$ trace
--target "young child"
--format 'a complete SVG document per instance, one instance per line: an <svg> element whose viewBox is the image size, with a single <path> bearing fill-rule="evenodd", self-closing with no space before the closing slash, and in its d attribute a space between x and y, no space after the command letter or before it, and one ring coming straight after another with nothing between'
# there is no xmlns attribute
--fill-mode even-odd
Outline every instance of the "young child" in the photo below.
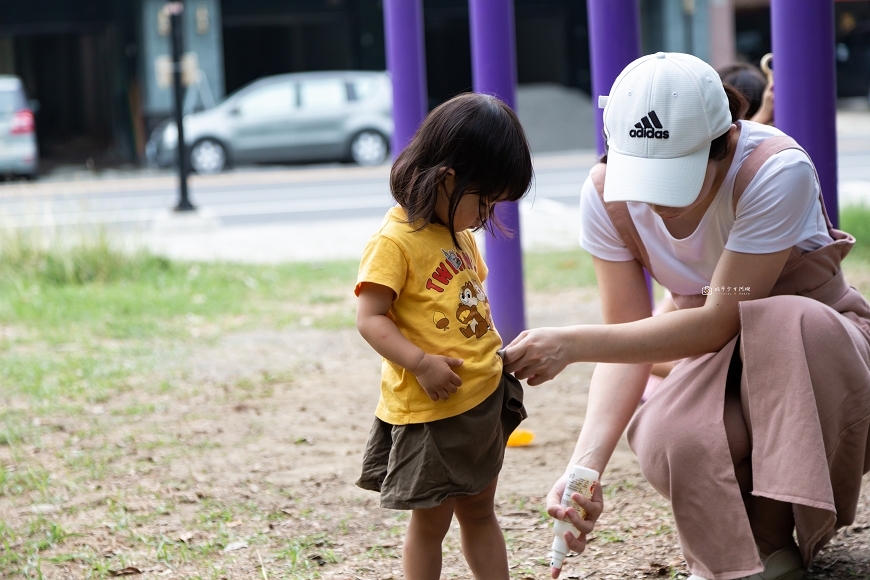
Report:
<svg viewBox="0 0 870 580"><path fill-rule="evenodd" d="M502 372L502 361L497 352L503 343L494 326L483 284L487 271L471 231L496 225L493 210L498 202L520 200L528 190L532 176L531 158L525 135L514 112L497 98L476 94L463 94L432 110L407 148L397 158L391 172L390 188L398 205L389 210L379 231L370 239L361 262L356 289L359 300L356 325L364 339L384 357L380 398L357 486L380 492L382 507L413 510L404 546L403 567L407 580L438 579L441 571L442 543L455 513L460 525L463 553L476 579L509 579L505 542L494 512L494 494L508 436L526 416L519 381Z"/></svg>

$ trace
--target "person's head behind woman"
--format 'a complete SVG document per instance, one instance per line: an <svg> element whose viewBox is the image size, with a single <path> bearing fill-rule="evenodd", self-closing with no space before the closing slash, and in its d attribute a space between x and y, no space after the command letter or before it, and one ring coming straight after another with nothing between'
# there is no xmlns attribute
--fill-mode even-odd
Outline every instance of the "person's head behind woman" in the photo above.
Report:
<svg viewBox="0 0 870 580"><path fill-rule="evenodd" d="M392 196L406 211L409 224L419 222L421 226L441 222L435 211L438 195L446 195L448 200L446 225L455 234L454 219L461 200L470 194L480 198L480 227L491 229L499 224L490 210L496 202L520 200L529 189L533 174L530 150L523 130L516 115L505 103L493 96L471 93L466 93L453 98L437 107L427 116L409 144L398 156L391 171L390 184ZM445 191L444 182L450 169L454 171L452 191Z"/></svg>
<svg viewBox="0 0 870 580"><path fill-rule="evenodd" d="M733 87L745 97L748 103L748 108L745 114L746 119L752 118L758 111L762 103L764 91L767 85L767 80L763 73L756 67L747 63L737 63L716 69L723 83Z"/></svg>
<svg viewBox="0 0 870 580"><path fill-rule="evenodd" d="M639 58L627 66L615 81L604 107L604 125L607 147L604 198L605 202L630 201L646 203L652 206L683 208L692 205L700 194L709 164L725 160L730 152L729 129L745 115L747 104L745 98L733 87L723 84L718 75L708 64L694 56L680 53L657 53Z"/></svg>

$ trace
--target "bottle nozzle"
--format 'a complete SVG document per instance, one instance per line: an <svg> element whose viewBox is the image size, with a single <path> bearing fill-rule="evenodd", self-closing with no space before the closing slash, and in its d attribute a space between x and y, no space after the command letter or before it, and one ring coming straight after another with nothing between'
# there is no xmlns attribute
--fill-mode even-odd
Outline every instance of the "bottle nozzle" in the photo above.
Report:
<svg viewBox="0 0 870 580"><path fill-rule="evenodd" d="M552 552L551 562L550 564L552 568L561 569L565 558L569 550L567 544L564 539L558 535L556 535L551 548Z"/></svg>
<svg viewBox="0 0 870 580"><path fill-rule="evenodd" d="M562 507L573 507L581 514L583 509L572 500L573 493L579 493L588 498L592 496L592 484L599 479L599 472L578 465L574 465L571 470L563 494L561 502ZM578 537L580 532L569 522L561 520L556 520L553 525L554 539L552 546L551 567L555 569L561 570L563 562L569 550L567 543L564 538L565 532L570 532L574 537Z"/></svg>

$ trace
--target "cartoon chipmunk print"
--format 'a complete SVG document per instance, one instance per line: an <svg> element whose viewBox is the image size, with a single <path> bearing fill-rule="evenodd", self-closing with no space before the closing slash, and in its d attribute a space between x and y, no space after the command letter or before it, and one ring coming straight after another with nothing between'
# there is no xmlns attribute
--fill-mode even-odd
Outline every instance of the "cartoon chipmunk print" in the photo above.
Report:
<svg viewBox="0 0 870 580"><path fill-rule="evenodd" d="M462 287L460 293L460 305L456 312L456 319L465 326L458 330L467 338L475 337L480 340L491 328L488 319L488 300L485 293L479 285L472 281L468 281Z"/></svg>

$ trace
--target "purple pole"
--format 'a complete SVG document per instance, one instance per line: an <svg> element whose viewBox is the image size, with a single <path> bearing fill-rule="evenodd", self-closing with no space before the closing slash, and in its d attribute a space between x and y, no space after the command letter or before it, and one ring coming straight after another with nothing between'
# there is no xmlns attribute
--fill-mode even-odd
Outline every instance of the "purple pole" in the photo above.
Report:
<svg viewBox="0 0 870 580"><path fill-rule="evenodd" d="M592 76L593 106L595 111L597 146L599 155L605 154L605 145L603 129L603 111L597 104L598 96L608 95L616 78L628 64L640 57L640 24L638 0L587 0L588 25ZM644 270L651 301L654 303L652 282L651 276Z"/></svg>
<svg viewBox="0 0 870 580"><path fill-rule="evenodd" d="M603 156L605 149L603 130L603 111L597 106L597 98L601 95L609 95L613 83L624 68L640 56L640 25L638 0L587 0L588 24L592 77L593 104L595 111L598 152Z"/></svg>
<svg viewBox="0 0 870 580"><path fill-rule="evenodd" d="M392 82L394 131L392 141L392 150L395 157L410 141L427 112L427 96L422 4L420 0L383 0L385 28L386 59Z"/></svg>
<svg viewBox="0 0 870 580"><path fill-rule="evenodd" d="M809 154L818 172L826 207L834 226L838 226L837 175L836 107L835 45L834 38L834 0L771 0L772 43L774 56L776 97L774 105L775 121L778 128L795 139Z"/></svg>
<svg viewBox="0 0 870 580"><path fill-rule="evenodd" d="M516 70L515 35L513 0L469 0L473 81L475 92L494 95L515 110ZM513 233L513 237L488 233L486 239L486 259L490 271L487 281L487 288L495 324L505 343L510 342L526 328L524 300L523 271L518 203L513 202L496 205L496 214L499 221Z"/></svg>

